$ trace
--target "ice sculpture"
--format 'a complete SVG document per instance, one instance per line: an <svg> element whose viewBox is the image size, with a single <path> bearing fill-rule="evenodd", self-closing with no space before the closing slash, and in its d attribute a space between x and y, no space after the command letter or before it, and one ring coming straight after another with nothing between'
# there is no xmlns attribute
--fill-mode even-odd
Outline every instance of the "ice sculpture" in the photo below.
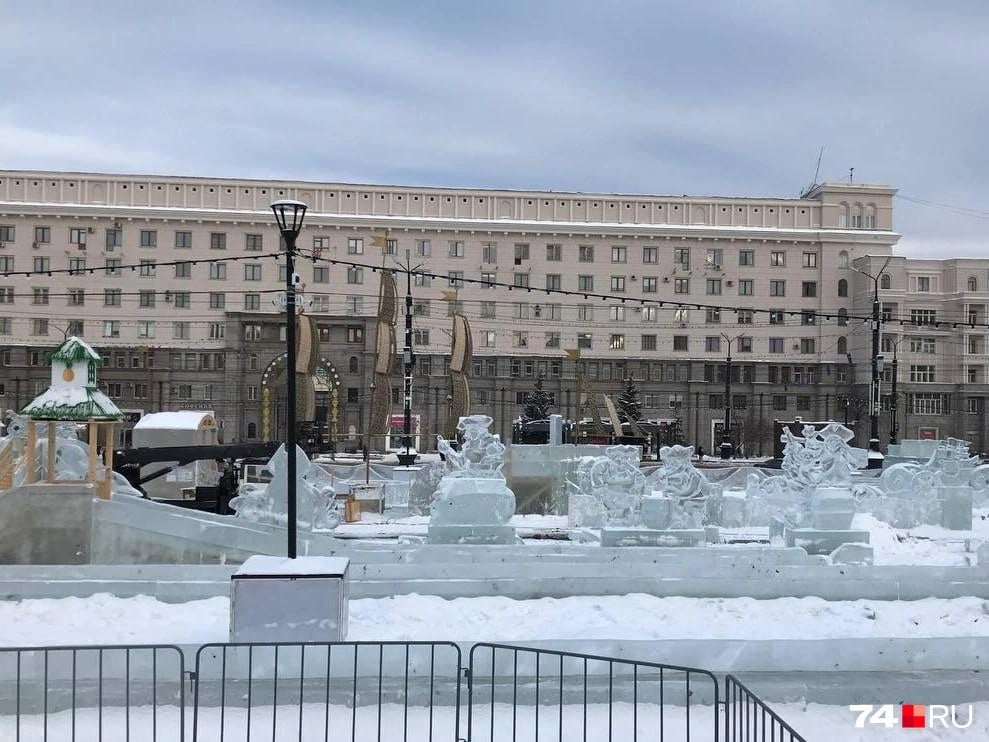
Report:
<svg viewBox="0 0 989 742"><path fill-rule="evenodd" d="M938 523L952 530L971 530L973 499L989 491L989 465L978 466L979 456L969 456L969 442L954 438L939 441L933 453L925 464L909 463L894 464L883 471L880 482L886 497L884 502L877 504L885 510L882 517L898 527L913 527L922 523Z"/></svg>
<svg viewBox="0 0 989 742"><path fill-rule="evenodd" d="M263 469L270 473L272 478L269 484L263 485L249 483L241 484L237 496L231 499L230 506L238 517L255 522L278 525L286 525L287 521L288 488L287 483L287 449L282 444ZM339 524L340 518L332 483L321 469L312 465L302 448L296 447L296 467L297 475L296 488L297 520L298 526L307 529L333 529Z"/></svg>
<svg viewBox="0 0 989 742"><path fill-rule="evenodd" d="M802 546L810 553L829 554L844 543L869 543L869 531L854 531L850 529L856 509L856 503L852 487L852 473L867 464L868 452L848 445L854 433L841 424L830 422L820 430L809 424L803 427L803 437L796 436L786 427L780 439L785 443L782 467L790 482L790 492L804 510L800 528L787 528L784 533L789 546Z"/></svg>
<svg viewBox="0 0 989 742"><path fill-rule="evenodd" d="M430 520L428 538L431 543L507 544L516 542L514 529L507 524L514 514L516 505L514 493L508 488L502 471L505 449L498 436L488 431L493 419L485 415L473 415L460 418L457 427L464 439L458 451L448 441L438 436L438 450L445 456L448 470L438 484L430 508Z"/></svg>

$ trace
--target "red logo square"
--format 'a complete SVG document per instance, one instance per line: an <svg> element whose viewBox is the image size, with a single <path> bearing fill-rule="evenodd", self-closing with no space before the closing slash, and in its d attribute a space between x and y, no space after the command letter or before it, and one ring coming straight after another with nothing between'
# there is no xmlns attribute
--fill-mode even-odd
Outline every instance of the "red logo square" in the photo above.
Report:
<svg viewBox="0 0 989 742"><path fill-rule="evenodd" d="M901 704L901 728L926 728L926 720L925 716L926 708L924 705L910 704Z"/></svg>

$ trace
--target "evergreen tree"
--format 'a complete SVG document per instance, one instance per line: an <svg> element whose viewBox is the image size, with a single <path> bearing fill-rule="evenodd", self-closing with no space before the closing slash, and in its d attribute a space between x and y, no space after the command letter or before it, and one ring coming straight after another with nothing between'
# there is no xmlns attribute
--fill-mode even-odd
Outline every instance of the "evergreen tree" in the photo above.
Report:
<svg viewBox="0 0 989 742"><path fill-rule="evenodd" d="M639 421L642 417L641 403L639 400L639 391L632 377L627 377L624 382L624 387L617 399L617 408L621 422L634 421Z"/></svg>
<svg viewBox="0 0 989 742"><path fill-rule="evenodd" d="M534 390L526 395L522 412L522 417L524 421L539 420L548 419L550 414L551 402L550 394L543 389L543 376L541 373L537 378Z"/></svg>

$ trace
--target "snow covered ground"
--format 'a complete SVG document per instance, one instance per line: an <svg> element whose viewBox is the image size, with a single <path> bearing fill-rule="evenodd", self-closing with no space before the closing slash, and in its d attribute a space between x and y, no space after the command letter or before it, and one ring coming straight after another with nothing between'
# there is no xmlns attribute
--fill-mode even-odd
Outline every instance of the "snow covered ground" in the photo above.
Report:
<svg viewBox="0 0 989 742"><path fill-rule="evenodd" d="M961 637L989 635L989 602L977 598L931 599L916 601L826 601L818 598L730 599L661 598L635 594L623 596L549 598L519 601L501 597L458 598L450 601L436 596L410 595L351 601L348 639L375 641L443 640L512 642L548 639L638 639L752 639L752 626L759 626L759 639L818 639L838 637ZM197 644L228 640L229 602L222 597L179 604L163 603L150 596L120 598L104 594L83 598L48 599L0 602L0 646L142 643Z"/></svg>
<svg viewBox="0 0 989 742"><path fill-rule="evenodd" d="M436 739L454 739L454 712L452 707L435 707L431 716L427 707L409 707L407 715L403 705L383 704L380 716L376 705L353 708L338 706L306 705L303 710L300 735L300 714L297 706L279 706L276 720L269 706L251 709L250 738L275 739L322 739L329 718L332 739L403 740L403 730L409 729L408 739L426 739L430 729ZM73 716L68 710L49 715L46 727L41 716L22 716L18 733L13 717L0 717L0 739L40 739L44 731L47 739L101 739L107 742L122 742L126 739L152 739L152 729L158 742L178 742L179 712L173 707L160 708L154 720L149 707L131 708L127 720L122 709L105 709L101 718L94 709L81 709ZM871 725L861 729L853 728L857 714L846 707L811 704L775 704L772 709L809 742L902 742L972 742L989 739L989 703L974 704L972 725L965 729L906 729ZM605 705L589 705L585 717L581 706L564 706L562 739L632 739L634 719L630 704L617 703L611 708ZM516 735L512 735L513 708L500 704L495 707L494 736L491 732L490 706L477 707L473 727L473 739L481 741L509 739L525 742L536 740L534 706L519 706L514 719ZM217 708L200 708L197 737L204 742L223 739L247 739L247 716L245 708L226 708L222 720ZM691 707L691 739L713 739L714 714L709 707ZM667 706L663 711L664 739L681 739L686 725L685 708ZM561 741L557 707L541 708L538 739L548 742ZM639 704L637 722L638 738L658 738L658 708ZM186 739L191 739L192 713L185 715ZM968 722L968 708L959 709L958 722ZM465 719L461 719L460 737L465 737ZM613 735L607 734L610 715Z"/></svg>

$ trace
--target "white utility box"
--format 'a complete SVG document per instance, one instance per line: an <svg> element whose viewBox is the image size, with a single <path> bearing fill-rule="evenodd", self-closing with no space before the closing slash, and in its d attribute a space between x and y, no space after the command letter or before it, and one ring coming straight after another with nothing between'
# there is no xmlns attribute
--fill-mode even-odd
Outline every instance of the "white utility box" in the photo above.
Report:
<svg viewBox="0 0 989 742"><path fill-rule="evenodd" d="M345 640L347 634L349 587L349 559L337 557L300 557L293 559L282 557L257 555L249 558L231 578L230 637L231 642L332 642Z"/></svg>

